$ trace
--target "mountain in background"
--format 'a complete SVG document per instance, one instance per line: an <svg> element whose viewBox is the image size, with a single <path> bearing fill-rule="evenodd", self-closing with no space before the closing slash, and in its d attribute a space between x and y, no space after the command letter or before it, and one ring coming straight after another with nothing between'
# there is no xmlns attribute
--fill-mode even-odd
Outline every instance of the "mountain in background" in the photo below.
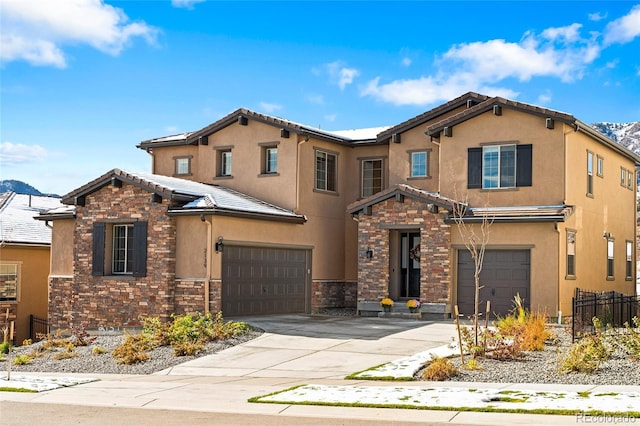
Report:
<svg viewBox="0 0 640 426"><path fill-rule="evenodd" d="M640 122L617 123L607 122L592 123L592 127L627 148L639 155L640 155ZM28 184L17 180L0 180L0 193L11 191L22 194L38 195L60 197L55 194L43 194L35 188Z"/></svg>
<svg viewBox="0 0 640 426"><path fill-rule="evenodd" d="M593 123L592 127L612 139L639 155L640 155L640 122L617 123L605 122L600 122L598 123Z"/></svg>
<svg viewBox="0 0 640 426"><path fill-rule="evenodd" d="M17 180L0 180L0 193L9 192L13 192L21 194L44 196L60 197L55 194L46 194L42 193L38 190L32 186L24 182Z"/></svg>

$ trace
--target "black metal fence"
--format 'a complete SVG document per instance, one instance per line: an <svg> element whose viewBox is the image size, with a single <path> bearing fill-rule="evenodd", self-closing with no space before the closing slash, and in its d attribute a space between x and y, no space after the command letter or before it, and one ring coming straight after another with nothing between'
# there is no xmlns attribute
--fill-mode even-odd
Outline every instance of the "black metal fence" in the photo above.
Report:
<svg viewBox="0 0 640 426"><path fill-rule="evenodd" d="M598 318L602 326L622 327L627 323L633 327L633 317L640 317L640 296L628 296L614 291L604 292L597 292L587 291L576 288L575 295L572 299L572 336L574 340L586 335L595 334L595 328L593 322L594 317Z"/></svg>
<svg viewBox="0 0 640 426"><path fill-rule="evenodd" d="M30 339L34 342L39 341L45 339L49 332L49 325L47 319L40 318L30 314Z"/></svg>

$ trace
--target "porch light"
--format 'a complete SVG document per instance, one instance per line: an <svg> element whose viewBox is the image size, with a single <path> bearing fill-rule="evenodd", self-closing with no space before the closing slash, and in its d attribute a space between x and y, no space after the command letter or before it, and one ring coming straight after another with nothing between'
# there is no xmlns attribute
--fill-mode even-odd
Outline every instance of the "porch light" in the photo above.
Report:
<svg viewBox="0 0 640 426"><path fill-rule="evenodd" d="M366 252L366 258L368 259L372 259L373 257L373 252L372 248L368 246Z"/></svg>
<svg viewBox="0 0 640 426"><path fill-rule="evenodd" d="M215 244L215 251L216 253L221 252L223 252L224 248L223 237L221 236L219 236L216 243Z"/></svg>

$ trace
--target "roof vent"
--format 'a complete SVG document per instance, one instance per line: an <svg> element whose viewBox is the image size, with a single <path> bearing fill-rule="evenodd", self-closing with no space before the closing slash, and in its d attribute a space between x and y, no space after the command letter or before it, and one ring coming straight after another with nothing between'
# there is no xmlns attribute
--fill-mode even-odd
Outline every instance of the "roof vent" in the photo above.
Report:
<svg viewBox="0 0 640 426"><path fill-rule="evenodd" d="M554 129L554 120L551 118L546 118L546 128L549 129Z"/></svg>

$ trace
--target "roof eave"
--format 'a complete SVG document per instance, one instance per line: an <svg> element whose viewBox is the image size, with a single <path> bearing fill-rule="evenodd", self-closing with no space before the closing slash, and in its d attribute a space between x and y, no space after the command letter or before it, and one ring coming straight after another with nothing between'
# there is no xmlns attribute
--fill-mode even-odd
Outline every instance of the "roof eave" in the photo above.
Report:
<svg viewBox="0 0 640 426"><path fill-rule="evenodd" d="M519 216L499 217L486 215L488 216L464 216L461 220L465 223L481 223L487 219L493 223L520 223L524 222L528 223L543 222L566 222L566 215L534 216ZM456 223L456 219L450 216L445 219L445 223L452 224Z"/></svg>
<svg viewBox="0 0 640 426"><path fill-rule="evenodd" d="M295 216L264 213L243 211L217 208L206 208L202 209L172 209L168 210L168 216L183 216L206 215L212 215L232 217L251 219L274 221L301 224L305 223L307 220L306 216Z"/></svg>

